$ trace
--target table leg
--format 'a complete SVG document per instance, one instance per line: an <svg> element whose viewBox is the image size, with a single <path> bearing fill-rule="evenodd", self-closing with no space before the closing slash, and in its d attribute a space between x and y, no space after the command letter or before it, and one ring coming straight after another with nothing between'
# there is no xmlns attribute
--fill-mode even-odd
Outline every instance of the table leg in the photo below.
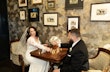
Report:
<svg viewBox="0 0 110 72"><path fill-rule="evenodd" d="M50 67L50 68L48 72L52 72L54 69L53 65L54 67L54 63L50 62L49 61Z"/></svg>
<svg viewBox="0 0 110 72"><path fill-rule="evenodd" d="M49 62L50 66L49 72L53 72L54 69L58 69L58 68L60 64L61 63L57 63Z"/></svg>

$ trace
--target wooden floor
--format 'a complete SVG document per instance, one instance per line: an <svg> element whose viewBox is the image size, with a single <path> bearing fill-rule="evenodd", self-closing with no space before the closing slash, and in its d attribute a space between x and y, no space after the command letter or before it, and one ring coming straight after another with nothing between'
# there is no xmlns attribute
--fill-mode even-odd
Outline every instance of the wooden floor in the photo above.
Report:
<svg viewBox="0 0 110 72"><path fill-rule="evenodd" d="M18 66L12 63L12 61L8 60L3 60L5 61L0 61L0 72L22 72L21 69L22 71L21 66ZM24 72L28 72L28 67L24 68L27 70Z"/></svg>

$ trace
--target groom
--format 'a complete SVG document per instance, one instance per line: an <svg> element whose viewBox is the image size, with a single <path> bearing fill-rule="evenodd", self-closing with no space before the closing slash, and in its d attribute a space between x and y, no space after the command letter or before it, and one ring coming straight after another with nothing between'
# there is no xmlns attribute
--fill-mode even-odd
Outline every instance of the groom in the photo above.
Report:
<svg viewBox="0 0 110 72"><path fill-rule="evenodd" d="M68 38L74 42L70 48L69 47L69 51L67 55L63 61L63 62L59 67L58 69L53 70L53 72L76 72L87 71L89 67L88 58L88 53L87 48L84 42L81 38L80 33L78 29L73 29L69 31L68 34ZM53 44L54 45L58 45L55 41ZM61 45L62 47L62 44Z"/></svg>

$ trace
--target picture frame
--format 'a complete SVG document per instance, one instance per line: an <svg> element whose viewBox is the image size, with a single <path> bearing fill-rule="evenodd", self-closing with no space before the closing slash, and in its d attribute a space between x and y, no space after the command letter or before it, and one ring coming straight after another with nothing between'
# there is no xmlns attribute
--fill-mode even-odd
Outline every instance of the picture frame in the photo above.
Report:
<svg viewBox="0 0 110 72"><path fill-rule="evenodd" d="M68 16L67 19L67 30L70 30L76 28L76 29L80 29L80 16Z"/></svg>
<svg viewBox="0 0 110 72"><path fill-rule="evenodd" d="M55 1L47 1L47 7L46 5L47 9L52 10L50 9L55 9Z"/></svg>
<svg viewBox="0 0 110 72"><path fill-rule="evenodd" d="M27 5L27 0L18 0L18 3L19 7L26 7Z"/></svg>
<svg viewBox="0 0 110 72"><path fill-rule="evenodd" d="M44 13L43 16L43 21L45 26L58 26L58 13Z"/></svg>
<svg viewBox="0 0 110 72"><path fill-rule="evenodd" d="M28 9L28 14L29 22L38 21L39 21L39 8L31 8L33 9Z"/></svg>
<svg viewBox="0 0 110 72"><path fill-rule="evenodd" d="M65 10L67 10L78 9L82 9L83 7L83 0L65 0Z"/></svg>
<svg viewBox="0 0 110 72"><path fill-rule="evenodd" d="M31 0L32 4L42 4L43 0Z"/></svg>
<svg viewBox="0 0 110 72"><path fill-rule="evenodd" d="M54 0L46 0L49 1L56 1Z"/></svg>
<svg viewBox="0 0 110 72"><path fill-rule="evenodd" d="M20 17L20 20L26 20L26 11L25 10L21 10L19 13Z"/></svg>
<svg viewBox="0 0 110 72"><path fill-rule="evenodd" d="M90 17L91 15L90 20L93 21L110 21L110 3L94 3L92 4L91 5L91 12L90 15L91 13Z"/></svg>

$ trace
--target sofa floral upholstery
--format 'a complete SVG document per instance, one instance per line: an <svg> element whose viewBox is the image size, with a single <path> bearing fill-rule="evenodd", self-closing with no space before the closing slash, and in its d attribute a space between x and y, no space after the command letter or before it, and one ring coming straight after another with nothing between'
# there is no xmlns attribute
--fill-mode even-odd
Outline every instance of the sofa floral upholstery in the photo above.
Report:
<svg viewBox="0 0 110 72"><path fill-rule="evenodd" d="M11 42L11 46L10 50L11 48L10 58L14 64L21 66L19 65L21 65L19 60L19 56L20 54L23 58L24 64L27 65L29 64L25 57L26 48L23 48L19 47L19 43L20 43L18 39L17 41L15 41Z"/></svg>
<svg viewBox="0 0 110 72"><path fill-rule="evenodd" d="M105 72L103 71L108 72L110 71L105 71L106 68L110 66L110 50L109 50L102 48L98 48L98 51L96 56L92 58L89 59L90 67L90 68L89 72ZM110 68L109 67L109 69L110 69Z"/></svg>
<svg viewBox="0 0 110 72"><path fill-rule="evenodd" d="M19 65L20 67L19 58L19 54L17 52L17 48L16 48L19 42L20 41L15 41L17 42L11 42L11 46L10 50L11 50L10 54L10 58L14 64Z"/></svg>
<svg viewBox="0 0 110 72"><path fill-rule="evenodd" d="M25 72L25 66L26 68L29 64L25 57L26 48L21 47L20 44L19 40L11 42L10 54L10 58L14 64L22 67L22 72Z"/></svg>

